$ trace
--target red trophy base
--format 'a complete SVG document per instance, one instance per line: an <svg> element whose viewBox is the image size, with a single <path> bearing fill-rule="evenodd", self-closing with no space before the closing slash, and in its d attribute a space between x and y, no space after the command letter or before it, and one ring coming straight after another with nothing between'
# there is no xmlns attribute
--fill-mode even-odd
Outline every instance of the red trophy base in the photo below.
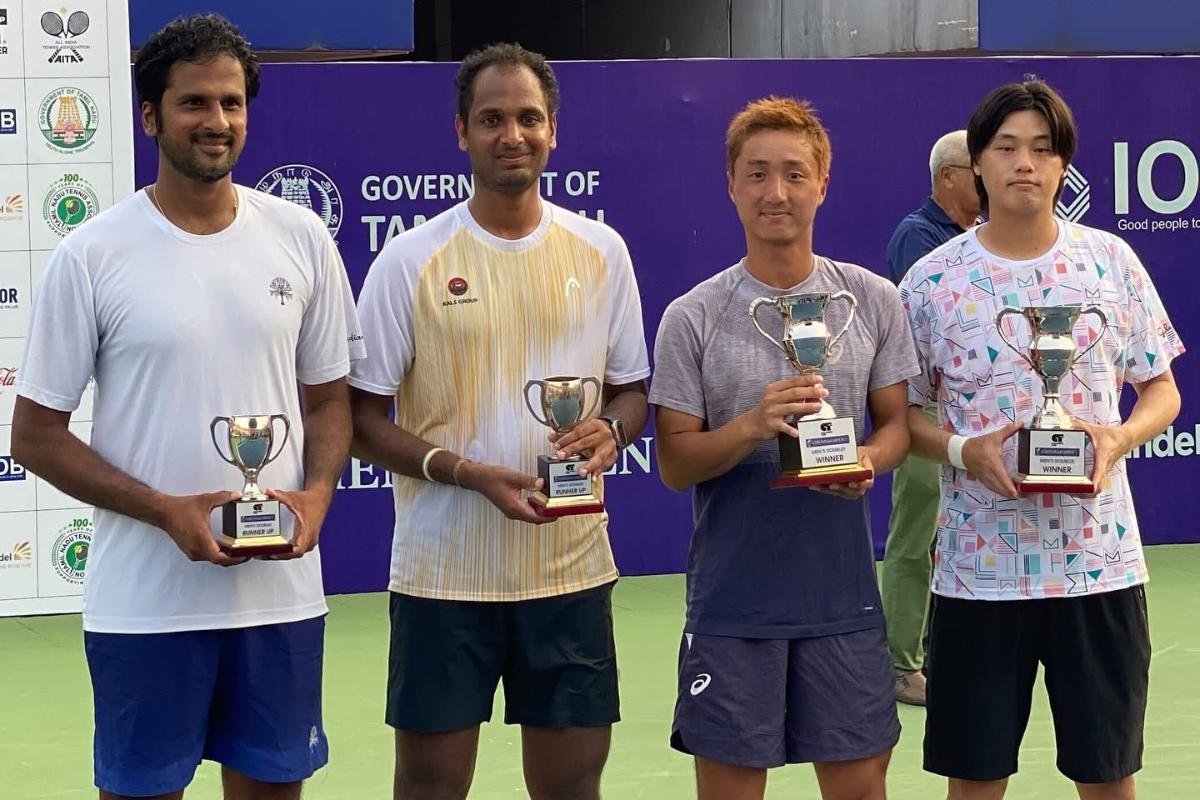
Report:
<svg viewBox="0 0 1200 800"><path fill-rule="evenodd" d="M769 486L773 489L801 487L821 486L835 484L843 484L868 480L874 477L874 471L857 464L851 464L824 468L787 472L770 482Z"/></svg>
<svg viewBox="0 0 1200 800"><path fill-rule="evenodd" d="M1018 493L1023 494L1051 493L1086 496L1095 494L1097 490L1091 479L1081 476L1062 476L1028 475L1019 477L1014 482Z"/></svg>
<svg viewBox="0 0 1200 800"><path fill-rule="evenodd" d="M592 495L581 496L577 497L550 498L539 492L529 495L529 502L540 516L550 518L556 518L575 515L599 513L604 511L604 504Z"/></svg>

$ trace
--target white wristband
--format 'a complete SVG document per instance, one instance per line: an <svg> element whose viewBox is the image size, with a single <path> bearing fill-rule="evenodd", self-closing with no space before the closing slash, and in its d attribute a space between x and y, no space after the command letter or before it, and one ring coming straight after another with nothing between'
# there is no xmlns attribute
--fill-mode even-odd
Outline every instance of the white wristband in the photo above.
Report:
<svg viewBox="0 0 1200 800"><path fill-rule="evenodd" d="M966 469L962 454L963 449L967 441L967 437L953 433L949 440L947 450L947 457L950 464L959 469Z"/></svg>
<svg viewBox="0 0 1200 800"><path fill-rule="evenodd" d="M424 456L421 466L422 473L427 481L433 482L433 479L429 472L429 466L433 456L439 452L443 452L445 448L437 447L432 447Z"/></svg>

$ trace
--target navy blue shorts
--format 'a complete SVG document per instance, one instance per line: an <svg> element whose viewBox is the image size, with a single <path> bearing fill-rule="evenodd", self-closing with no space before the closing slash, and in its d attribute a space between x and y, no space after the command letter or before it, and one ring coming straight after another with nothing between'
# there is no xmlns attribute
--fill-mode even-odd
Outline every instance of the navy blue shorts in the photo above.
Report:
<svg viewBox="0 0 1200 800"><path fill-rule="evenodd" d="M900 726L895 704L894 673L883 628L820 637L788 640L750 639L685 633L680 655L679 688L671 741L673 748L715 762L753 768L768 768L790 763L832 762L869 758L891 750L899 740Z"/></svg>
<svg viewBox="0 0 1200 800"><path fill-rule="evenodd" d="M328 746L321 721L321 699L324 617L297 622L246 628L152 634L113 634L85 632L85 649L93 686L95 713L94 764L96 785L107 792L128 796L150 796L178 791L189 784L202 758L216 761L258 781L287 784L307 778L328 761Z"/></svg>

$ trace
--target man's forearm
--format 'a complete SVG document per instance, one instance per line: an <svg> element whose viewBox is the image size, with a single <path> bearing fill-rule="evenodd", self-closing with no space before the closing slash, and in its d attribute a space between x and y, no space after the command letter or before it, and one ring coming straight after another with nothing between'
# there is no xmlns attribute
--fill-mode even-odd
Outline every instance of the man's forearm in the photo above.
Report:
<svg viewBox="0 0 1200 800"><path fill-rule="evenodd" d="M28 470L70 496L86 504L113 511L157 527L164 527L161 502L165 495L130 476L107 462L93 449L65 428L40 428L36 434L19 433L19 426L14 426L12 456Z"/></svg>
<svg viewBox="0 0 1200 800"><path fill-rule="evenodd" d="M644 381L636 386L609 396L600 414L605 417L614 417L620 420L628 442L633 442L641 435L645 428L648 418L647 394Z"/></svg>
<svg viewBox="0 0 1200 800"><path fill-rule="evenodd" d="M1175 419L1179 413L1181 401L1177 386L1172 380L1159 380L1155 379L1142 386L1130 415L1121 425L1130 440L1129 451L1133 450L1149 441L1164 431Z"/></svg>
<svg viewBox="0 0 1200 800"><path fill-rule="evenodd" d="M875 429L863 444L871 454L872 465L877 475L891 471L903 461L909 451L911 438L906 417L901 417Z"/></svg>
<svg viewBox="0 0 1200 800"><path fill-rule="evenodd" d="M320 489L332 494L344 468L350 451L352 435L352 423L349 399L327 399L311 408L306 408L304 416L305 438L304 467L304 486L306 490Z"/></svg>
<svg viewBox="0 0 1200 800"><path fill-rule="evenodd" d="M752 433L747 414L732 420L714 431L697 431L679 432L665 435L660 431L656 437L660 477L667 486L676 491L682 491L692 486L723 475L743 461L763 441Z"/></svg>
<svg viewBox="0 0 1200 800"><path fill-rule="evenodd" d="M911 452L923 458L939 463L948 463L947 449L951 434L939 428L929 417L922 406L910 405L908 409L908 423Z"/></svg>

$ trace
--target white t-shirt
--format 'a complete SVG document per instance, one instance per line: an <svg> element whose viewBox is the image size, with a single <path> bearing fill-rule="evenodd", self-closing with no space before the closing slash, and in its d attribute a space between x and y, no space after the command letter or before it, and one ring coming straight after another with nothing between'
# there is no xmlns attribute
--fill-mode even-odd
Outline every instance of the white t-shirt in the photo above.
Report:
<svg viewBox="0 0 1200 800"><path fill-rule="evenodd" d="M143 191L128 197L67 237L54 252L36 293L17 393L53 410L73 412L90 377L96 377L91 446L111 465L154 488L177 496L243 487L241 472L220 459L208 428L213 416L284 413L291 420L291 435L280 457L262 470L260 486L290 490L302 488L304 435L296 382L316 385L343 377L363 349L351 292L336 246L317 217L305 208L238 186L239 208L234 222L222 232L203 236L186 233L165 220ZM326 613L318 553L287 561L253 561L229 568L190 562L163 530L111 511L97 509L84 586L83 625L92 632L143 633L242 627L302 620Z"/></svg>
<svg viewBox="0 0 1200 800"><path fill-rule="evenodd" d="M538 454L552 455L547 429L534 420L522 398L527 380L559 375L590 376L615 385L643 380L649 373L639 294L629 254L620 236L609 227L543 201L540 225L522 240L501 240L480 227L464 202L390 241L372 265L359 299L364 332L372 340L372 357L354 365L349 383L366 391L395 398L397 424L414 435L471 459L535 474ZM578 592L613 580L618 576L607 537L607 514L571 515L540 527L507 519L483 495L451 486L398 476L394 490L396 517L389 589L395 592L438 599L480 601L519 600Z"/></svg>
<svg viewBox="0 0 1200 800"><path fill-rule="evenodd" d="M976 229L960 235L915 263L898 287L909 318L922 372L909 380L909 403L922 406L936 401L941 429L971 437L987 434L1017 420L1028 423L1044 402L1044 385L1029 364L1005 345L995 320L1001 308L1073 304L1098 305L1109 323L1098 344L1075 364L1061 384L1061 402L1070 416L1096 424L1115 425L1121 422L1120 400L1124 384L1146 382L1165 372L1184 347L1146 270L1130 246L1114 234L1060 220L1058 240L1043 256L1017 262L993 254L980 243ZM1123 457L1110 468L1107 487L1092 498L1042 492L1009 499L994 493L968 472L943 464L932 592L943 597L992 601L1073 597L1126 589L1148 581L1136 514ZM1091 314L1079 318L1072 333L1080 352L1100 335L1100 322ZM1027 349L1031 334L1025 321L1008 321L1005 333ZM1001 453L1010 474L1017 474L1017 438L1006 440Z"/></svg>

